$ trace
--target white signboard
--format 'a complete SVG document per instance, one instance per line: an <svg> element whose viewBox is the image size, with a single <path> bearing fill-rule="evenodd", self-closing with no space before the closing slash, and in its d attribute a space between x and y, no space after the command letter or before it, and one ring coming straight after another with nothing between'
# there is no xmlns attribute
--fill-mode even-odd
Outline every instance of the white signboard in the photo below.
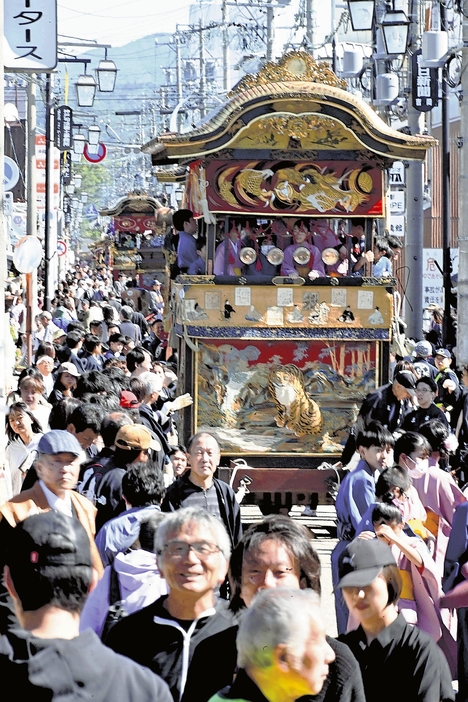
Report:
<svg viewBox="0 0 468 702"><path fill-rule="evenodd" d="M422 278L423 292L422 300L424 308L433 303L443 307L444 303L443 278L441 271L443 268L443 253L442 249L423 249L423 274ZM458 273L458 248L451 249L452 274Z"/></svg>
<svg viewBox="0 0 468 702"><path fill-rule="evenodd" d="M6 72L19 71L30 71L41 72L54 70L57 63L57 0L4 0L4 63Z"/></svg>
<svg viewBox="0 0 468 702"><path fill-rule="evenodd" d="M405 237L405 215L401 214L395 214L391 213L389 219L389 233L393 236Z"/></svg>
<svg viewBox="0 0 468 702"><path fill-rule="evenodd" d="M403 162L398 161L393 163L392 167L388 171L389 180L389 184L395 186L400 186L405 184L405 168Z"/></svg>
<svg viewBox="0 0 468 702"><path fill-rule="evenodd" d="M400 190L393 190L389 192L389 209L391 214L405 214L405 192Z"/></svg>

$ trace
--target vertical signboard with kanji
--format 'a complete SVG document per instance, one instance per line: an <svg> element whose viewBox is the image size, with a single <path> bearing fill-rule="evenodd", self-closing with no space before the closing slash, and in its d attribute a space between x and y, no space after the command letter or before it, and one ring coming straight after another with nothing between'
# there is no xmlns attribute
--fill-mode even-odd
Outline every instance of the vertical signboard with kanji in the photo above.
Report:
<svg viewBox="0 0 468 702"><path fill-rule="evenodd" d="M438 104L438 68L428 68L423 65L422 54L422 50L419 49L413 53L412 60L412 100L413 106L417 111L424 112L429 111Z"/></svg>
<svg viewBox="0 0 468 702"><path fill-rule="evenodd" d="M4 64L6 72L25 71L45 72L53 70L57 63L57 0L4 0Z"/></svg>
<svg viewBox="0 0 468 702"><path fill-rule="evenodd" d="M73 141L72 128L73 116L72 109L65 105L63 105L56 108L55 113L55 146L61 151L70 151L73 146Z"/></svg>

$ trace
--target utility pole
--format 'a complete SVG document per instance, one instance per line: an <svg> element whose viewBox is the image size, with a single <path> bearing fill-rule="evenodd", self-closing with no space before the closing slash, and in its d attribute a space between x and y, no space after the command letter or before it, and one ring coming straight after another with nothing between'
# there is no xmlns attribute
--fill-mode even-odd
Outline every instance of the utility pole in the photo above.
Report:
<svg viewBox="0 0 468 702"><path fill-rule="evenodd" d="M460 167L459 176L460 200L459 243L458 306L457 362L459 366L468 364L468 335L466 331L468 322L468 198L466 194L468 190L468 139L462 136L462 144L459 159ZM461 13L463 25L463 47L461 51L462 60L461 77L461 100L460 104L461 116L460 135L466 135L468 128L468 18L465 12Z"/></svg>
<svg viewBox="0 0 468 702"><path fill-rule="evenodd" d="M32 74L28 83L27 108L27 220L27 235L36 237L37 233L36 152L35 145L37 120L36 101L36 74ZM37 268L34 272L26 274L26 340L28 363L32 365L32 339L33 321L37 307Z"/></svg>
<svg viewBox="0 0 468 702"><path fill-rule="evenodd" d="M409 338L420 339L422 334L423 318L422 280L423 272L423 162L411 161L408 166L406 179L407 183L406 199L407 225L405 248L406 258L406 263L409 273L406 290L407 304L410 308L406 310L405 319L407 325L406 334ZM419 24L420 6L420 0L413 0L410 26L411 38L410 49L412 53L420 48L420 28ZM411 135L421 134L423 114L415 109L411 94L408 100L408 125Z"/></svg>
<svg viewBox="0 0 468 702"><path fill-rule="evenodd" d="M313 0L306 0L306 36L310 46L312 48L314 43L313 32L312 4Z"/></svg>
<svg viewBox="0 0 468 702"><path fill-rule="evenodd" d="M206 75L205 66L204 43L204 33L202 25L202 19L200 16L199 23L199 66L200 74L199 81L200 103L200 114L203 119L206 113Z"/></svg>
<svg viewBox="0 0 468 702"><path fill-rule="evenodd" d="M222 5L222 16L223 38L222 52L223 70L223 89L226 93L229 88L229 42L228 19L228 10L227 1L223 0Z"/></svg>
<svg viewBox="0 0 468 702"><path fill-rule="evenodd" d="M45 185L45 211L44 234L44 302L43 309L49 311L51 307L51 292L50 288L51 278L51 269L50 265L51 253L51 224L50 215L52 208L51 188L52 180L53 156L51 152L51 133L52 107L51 84L51 74L47 72L45 87L45 134L46 162Z"/></svg>
<svg viewBox="0 0 468 702"><path fill-rule="evenodd" d="M273 0L268 0L267 5L267 31L266 54L266 60L269 61L273 60L274 31L274 13Z"/></svg>
<svg viewBox="0 0 468 702"><path fill-rule="evenodd" d="M5 285L8 274L7 269L6 246L4 222L4 192L3 179L1 179L0 186L0 397L5 400L7 394L6 355L6 335L10 333L9 329L8 316L5 312ZM2 100L0 106L0 122L1 126L0 135L0 153L1 163L3 163L4 157L4 101ZM0 50L0 69L1 85L4 81L3 41ZM3 36L4 15L2 1L0 11L0 36ZM0 450L0 456L3 465L3 446Z"/></svg>
<svg viewBox="0 0 468 702"><path fill-rule="evenodd" d="M177 99L177 103L181 102L183 97L182 92L182 71L181 52L181 48L180 35L177 33L175 36L176 63L176 81Z"/></svg>

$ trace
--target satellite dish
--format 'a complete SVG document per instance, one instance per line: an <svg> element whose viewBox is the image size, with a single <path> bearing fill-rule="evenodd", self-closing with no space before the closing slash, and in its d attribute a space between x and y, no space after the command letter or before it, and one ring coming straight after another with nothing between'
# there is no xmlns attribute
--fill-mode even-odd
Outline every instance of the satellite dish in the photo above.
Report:
<svg viewBox="0 0 468 702"><path fill-rule="evenodd" d="M44 254L41 243L36 236L25 236L20 240L15 248L13 255L13 262L17 270L22 273L32 273L40 264Z"/></svg>
<svg viewBox="0 0 468 702"><path fill-rule="evenodd" d="M245 247L240 250L239 257L242 263L249 265L255 262L257 255L255 249L251 247Z"/></svg>
<svg viewBox="0 0 468 702"><path fill-rule="evenodd" d="M300 247L296 248L293 254L293 258L296 263L300 265L306 265L310 261L311 255L309 249L303 246L298 246Z"/></svg>
<svg viewBox="0 0 468 702"><path fill-rule="evenodd" d="M322 261L327 265L335 265L338 261L340 257L338 251L332 247L328 247L323 250L322 255Z"/></svg>
<svg viewBox="0 0 468 702"><path fill-rule="evenodd" d="M266 257L268 262L272 265L279 265L283 262L284 258L284 253L280 248L274 247L267 253Z"/></svg>

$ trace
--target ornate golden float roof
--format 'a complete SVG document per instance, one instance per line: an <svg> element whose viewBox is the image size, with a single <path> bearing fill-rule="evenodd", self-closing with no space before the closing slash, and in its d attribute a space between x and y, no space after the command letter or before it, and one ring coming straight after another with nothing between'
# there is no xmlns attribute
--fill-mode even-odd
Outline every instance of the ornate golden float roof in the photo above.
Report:
<svg viewBox="0 0 468 702"><path fill-rule="evenodd" d="M110 216L131 215L140 214L150 216L154 216L157 211L163 207L163 204L157 199L149 196L145 193L132 192L125 197L118 201L114 207L108 209L104 209L98 212L102 216Z"/></svg>
<svg viewBox="0 0 468 702"><path fill-rule="evenodd" d="M176 165L174 166L163 166L157 167L153 169L153 173L156 177L159 182L184 182L186 177L187 171L187 167L184 165L180 166Z"/></svg>
<svg viewBox="0 0 468 702"><path fill-rule="evenodd" d="M143 146L142 151L152 156L153 164L160 165L206 157L211 154L221 157L235 151L231 158L249 158L248 151L261 150L270 158L277 156L300 157L306 152L317 159L317 151L339 151L360 152L365 159L379 157L390 162L396 160L424 160L427 150L437 142L430 136L411 136L395 130L386 124L373 109L361 99L345 90L346 83L338 78L325 62L317 62L305 51L292 51L275 63L267 62L257 74L245 76L228 95L226 102L200 126L186 133L163 133Z"/></svg>

